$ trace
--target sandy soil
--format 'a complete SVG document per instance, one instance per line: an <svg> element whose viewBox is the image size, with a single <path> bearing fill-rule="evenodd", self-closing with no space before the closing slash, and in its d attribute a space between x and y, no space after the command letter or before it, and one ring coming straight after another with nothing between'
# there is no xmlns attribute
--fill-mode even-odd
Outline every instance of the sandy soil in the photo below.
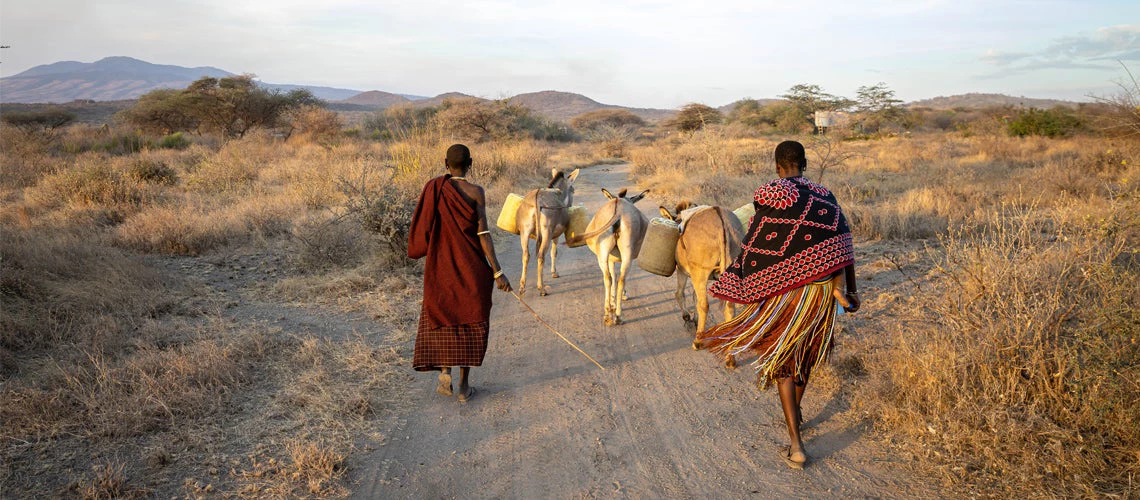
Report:
<svg viewBox="0 0 1140 500"><path fill-rule="evenodd" d="M532 289L524 297L547 321L604 365L601 371L539 324L511 295L496 291L490 347L483 367L472 369L472 382L479 394L468 404L435 394L435 373L418 374L409 388L417 397L414 407L390 422L386 442L355 460L349 479L356 498L514 497L697 497L786 496L939 497L935 486L903 473L891 453L865 435L868 426L836 395L843 380L826 370L805 393L805 443L812 461L804 471L789 470L779 455L788 438L774 389L762 394L755 386L751 365L728 371L711 354L690 350L692 332L682 321L673 294L676 279L654 276L634 266L627 281L628 296L622 326L603 326L601 272L588 248L561 248L559 258L560 278L547 280L552 294L542 298ZM605 201L598 187L615 189L630 185L625 165L585 169L576 186L576 201L593 212ZM498 254L512 283L518 286L520 251L517 236L497 239ZM843 316L836 355L842 355L843 335L860 335ZM655 201L649 197L638 205L648 215L657 214ZM719 303L713 302L714 317L719 321Z"/></svg>

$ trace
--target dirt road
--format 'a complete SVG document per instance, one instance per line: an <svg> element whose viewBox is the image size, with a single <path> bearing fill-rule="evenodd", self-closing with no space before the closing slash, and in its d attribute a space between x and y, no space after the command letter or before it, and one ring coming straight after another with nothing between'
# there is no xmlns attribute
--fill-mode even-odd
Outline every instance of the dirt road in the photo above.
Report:
<svg viewBox="0 0 1140 500"><path fill-rule="evenodd" d="M484 366L472 370L472 381L479 394L467 404L435 394L435 374L419 374L409 389L422 396L410 412L390 424L387 443L361 458L350 479L356 498L510 497L664 497L819 496L930 497L939 495L917 479L905 477L886 464L895 458L863 436L866 426L847 414L835 394L836 379L809 389L805 397L805 444L812 461L804 471L790 470L778 455L787 438L775 391L758 392L749 364L729 372L710 354L690 350L691 336L672 297L676 279L654 276L634 266L627 282L628 298L622 326L603 327L601 274L588 248L559 249L559 278L547 280L552 294L541 298L532 288L524 298L547 320L607 368L600 370L540 326L512 296L496 291L490 345ZM625 165L586 168L576 186L576 200L593 213L605 201L598 187L615 189L630 185ZM520 262L518 238L497 239L500 261L517 287ZM657 213L652 197L638 205L648 215Z"/></svg>

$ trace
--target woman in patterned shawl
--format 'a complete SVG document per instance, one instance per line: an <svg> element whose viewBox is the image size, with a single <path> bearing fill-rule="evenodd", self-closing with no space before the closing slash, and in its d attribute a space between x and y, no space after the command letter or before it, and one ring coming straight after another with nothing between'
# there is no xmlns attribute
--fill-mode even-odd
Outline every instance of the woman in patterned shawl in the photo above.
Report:
<svg viewBox="0 0 1140 500"><path fill-rule="evenodd" d="M755 215L749 222L741 254L709 289L713 296L746 306L735 318L699 334L699 344L734 363L736 355L757 355L758 385L763 389L776 382L791 442L783 458L790 467L801 469L807 460L800 434L802 419L800 404L813 367L827 358L830 350L837 300L850 312L857 311L860 303L856 290L853 243L847 221L831 191L802 177L806 164L805 149L799 142L786 141L776 146L775 157L779 178L759 187L754 196ZM838 288L845 282L847 290L842 294Z"/></svg>

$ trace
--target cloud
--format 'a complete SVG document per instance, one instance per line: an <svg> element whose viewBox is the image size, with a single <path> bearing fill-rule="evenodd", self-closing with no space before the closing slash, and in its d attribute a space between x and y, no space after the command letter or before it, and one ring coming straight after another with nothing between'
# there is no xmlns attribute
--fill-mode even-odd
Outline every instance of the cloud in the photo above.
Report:
<svg viewBox="0 0 1140 500"><path fill-rule="evenodd" d="M1006 66L1023 59L1034 56L1033 54L1022 52L1007 52L990 49L980 57L981 61L987 64L999 66Z"/></svg>
<svg viewBox="0 0 1140 500"><path fill-rule="evenodd" d="M1000 67L996 71L978 76L979 79L995 79L1047 70L1085 70L1108 71L1118 69L1113 65L1103 63L1107 61L1123 61L1140 60L1140 25L1122 25L1101 28L1090 34L1057 38L1044 48L1035 52L1008 52L991 49L980 56L979 60L987 65Z"/></svg>

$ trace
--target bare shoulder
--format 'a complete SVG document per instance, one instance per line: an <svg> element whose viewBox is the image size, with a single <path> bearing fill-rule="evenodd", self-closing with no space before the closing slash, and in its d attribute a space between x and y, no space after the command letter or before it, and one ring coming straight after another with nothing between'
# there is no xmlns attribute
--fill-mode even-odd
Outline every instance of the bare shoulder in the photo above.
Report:
<svg viewBox="0 0 1140 500"><path fill-rule="evenodd" d="M476 184L470 184L471 188L471 196L478 204L483 205L485 204L485 192L484 188L480 185Z"/></svg>

